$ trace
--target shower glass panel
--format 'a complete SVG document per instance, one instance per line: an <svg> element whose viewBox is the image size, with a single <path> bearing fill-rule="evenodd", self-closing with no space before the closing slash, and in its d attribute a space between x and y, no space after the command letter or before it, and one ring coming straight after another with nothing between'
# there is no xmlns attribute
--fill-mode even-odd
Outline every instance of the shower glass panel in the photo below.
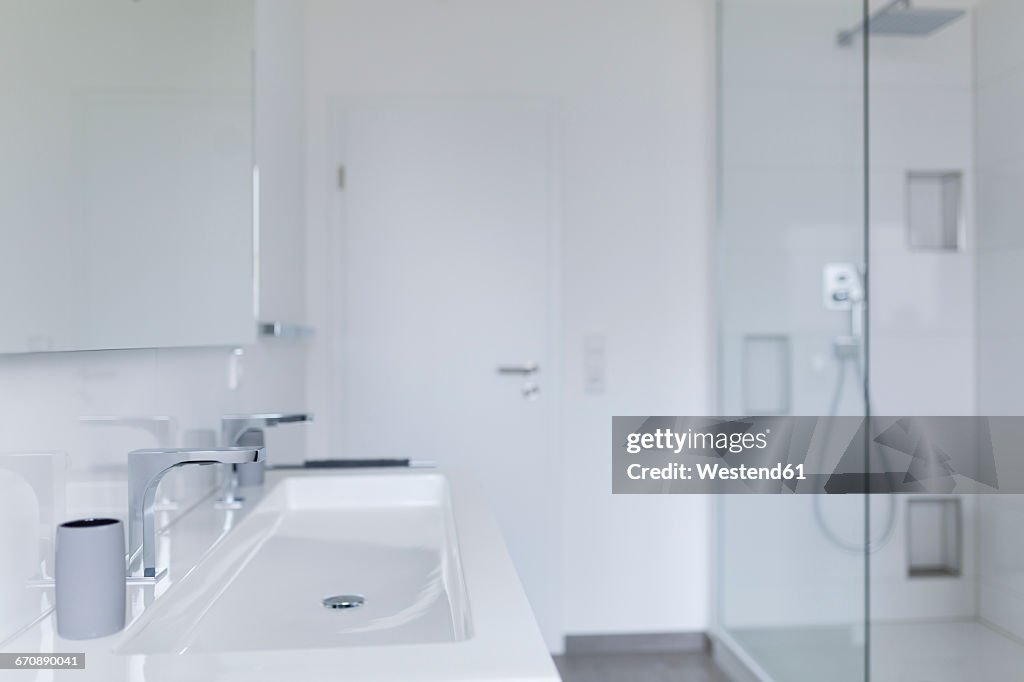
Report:
<svg viewBox="0 0 1024 682"><path fill-rule="evenodd" d="M719 207L715 263L719 350L719 413L724 414L865 415L864 380L867 346L863 331L865 247L865 51L860 35L839 35L864 23L862 0L719 0ZM865 547L868 503L865 495L734 495L717 497L716 654L727 668L739 666L766 679L781 682L862 682L866 675L867 648Z"/></svg>
<svg viewBox="0 0 1024 682"><path fill-rule="evenodd" d="M720 90L719 209L716 254L719 348L719 411L723 414L846 415L1024 415L1024 302L1019 274L1024 271L1024 133L1020 125L1024 111L1024 1L1012 0L719 0ZM743 680L994 682L1024 677L1024 496L961 494L943 495L795 496L721 496L717 501L716 655Z"/></svg>

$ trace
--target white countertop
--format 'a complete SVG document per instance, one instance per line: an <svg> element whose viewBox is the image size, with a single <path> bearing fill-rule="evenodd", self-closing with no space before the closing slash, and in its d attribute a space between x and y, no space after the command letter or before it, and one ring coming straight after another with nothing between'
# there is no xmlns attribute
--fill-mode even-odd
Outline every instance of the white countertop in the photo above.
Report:
<svg viewBox="0 0 1024 682"><path fill-rule="evenodd" d="M127 636L125 632L99 639L78 641L61 639L56 633L55 617L51 612L5 646L1 651L37 654L83 652L86 656L85 670L49 671L0 671L0 679L45 681L67 679L109 682L149 682L169 680L243 681L276 680L343 680L350 682L468 681L551 682L559 680L486 500L473 480L459 472L442 472L449 481L473 627L472 636L465 640L442 643L211 653L121 655L113 651ZM358 475L369 470L280 470L269 472L263 489L246 489L246 509L241 512L214 509L212 496L178 519L159 536L158 565L168 565L168 576L156 586L128 586L127 632L140 617L148 604L159 598L198 563L225 532L241 520L276 483L289 476ZM396 476L416 475L415 470L374 470Z"/></svg>

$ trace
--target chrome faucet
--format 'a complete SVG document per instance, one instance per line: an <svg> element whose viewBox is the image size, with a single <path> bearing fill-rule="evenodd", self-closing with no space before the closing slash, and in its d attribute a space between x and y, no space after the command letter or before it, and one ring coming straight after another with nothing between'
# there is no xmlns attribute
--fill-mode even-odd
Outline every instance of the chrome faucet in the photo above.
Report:
<svg viewBox="0 0 1024 682"><path fill-rule="evenodd" d="M197 449L182 448L137 450L128 454L129 482L129 533L128 558L129 574L135 574L141 566L143 578L157 578L154 511L156 489L163 476L172 469L183 465L238 464L261 462L264 458L263 447L233 447L231 448Z"/></svg>
<svg viewBox="0 0 1024 682"><path fill-rule="evenodd" d="M311 422L314 415L307 413L255 413L253 414L233 414L223 416L221 422L221 444L227 447L265 447L264 428L290 423ZM236 495L238 485L258 485L264 482L264 464L258 464L244 464L233 467L226 474L218 504L222 508L238 508L244 500Z"/></svg>
<svg viewBox="0 0 1024 682"><path fill-rule="evenodd" d="M313 421L313 415L308 413L265 413L261 414L234 414L222 416L221 427L222 442L227 445L234 446L243 438L248 431L287 423L308 422Z"/></svg>

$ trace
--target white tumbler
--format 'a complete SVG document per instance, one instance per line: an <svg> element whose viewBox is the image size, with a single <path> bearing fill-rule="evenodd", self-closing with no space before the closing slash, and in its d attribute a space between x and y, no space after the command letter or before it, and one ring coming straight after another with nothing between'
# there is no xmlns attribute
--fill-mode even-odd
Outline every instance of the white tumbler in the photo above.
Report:
<svg viewBox="0 0 1024 682"><path fill-rule="evenodd" d="M126 583L124 530L120 520L109 518L92 518L66 522L58 526L56 540L55 574L56 610L58 635L66 639L87 639L110 635L123 629L125 622Z"/></svg>

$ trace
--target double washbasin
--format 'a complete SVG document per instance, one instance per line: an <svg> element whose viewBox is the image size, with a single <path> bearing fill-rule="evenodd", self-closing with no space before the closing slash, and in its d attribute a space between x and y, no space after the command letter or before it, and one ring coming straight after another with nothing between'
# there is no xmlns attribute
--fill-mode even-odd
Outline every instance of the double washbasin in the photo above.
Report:
<svg viewBox="0 0 1024 682"><path fill-rule="evenodd" d="M469 638L472 626L447 479L438 473L406 476L378 475L288 478L284 480L190 572L149 608L115 649L122 654L197 653L456 642ZM331 597L351 597L327 603Z"/></svg>
<svg viewBox="0 0 1024 682"><path fill-rule="evenodd" d="M180 572L122 633L95 643L88 655L105 677L136 682L178 679L207 680L260 680L435 681L476 680L557 681L557 675L485 497L472 479L457 472L414 470L365 470L331 475L269 473L263 498L190 569Z"/></svg>

